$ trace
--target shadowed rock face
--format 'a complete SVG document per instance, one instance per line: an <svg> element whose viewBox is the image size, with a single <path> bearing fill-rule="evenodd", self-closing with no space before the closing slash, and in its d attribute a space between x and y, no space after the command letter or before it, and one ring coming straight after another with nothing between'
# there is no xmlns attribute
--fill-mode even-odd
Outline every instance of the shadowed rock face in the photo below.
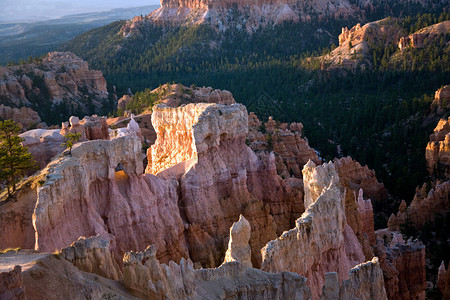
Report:
<svg viewBox="0 0 450 300"><path fill-rule="evenodd" d="M25 293L23 282L23 278L20 266L16 266L13 270L6 272L0 272L0 299L27 300Z"/></svg>

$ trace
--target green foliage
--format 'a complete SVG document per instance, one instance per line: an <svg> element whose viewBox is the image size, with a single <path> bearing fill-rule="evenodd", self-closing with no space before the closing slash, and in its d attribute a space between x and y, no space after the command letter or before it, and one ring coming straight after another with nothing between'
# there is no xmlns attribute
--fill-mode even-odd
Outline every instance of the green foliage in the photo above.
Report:
<svg viewBox="0 0 450 300"><path fill-rule="evenodd" d="M36 166L31 154L27 152L27 148L21 145L22 140L18 135L21 127L12 120L6 120L4 121L0 121L0 183L6 185L8 193L8 197L12 197L16 189L16 183L25 175L25 171Z"/></svg>
<svg viewBox="0 0 450 300"><path fill-rule="evenodd" d="M139 91L127 108L137 113L157 102L157 97L144 89L173 81L188 86L210 86L231 91L236 101L244 104L262 120L271 115L276 119L286 122L301 121L311 146L319 150L324 158L329 159L338 156L336 146L340 146L344 155L348 155L375 170L377 175L394 195L406 199L411 199L416 185L422 183L426 174L425 165L425 147L433 125L422 127L423 121L428 112L434 91L450 81L450 65L447 54L441 47L441 39L436 39L435 48L418 49L401 56L397 46L392 43L387 46L381 41L372 45L370 56L375 68L354 73L344 72L325 72L320 70L320 61L311 70L302 67L306 58L319 55L333 44L338 44L337 38L342 27L355 25L358 20L313 19L310 23L295 24L287 22L277 26L260 29L250 35L243 31L232 29L221 32L205 25L171 28L163 28L148 24L142 27L141 34L124 39L118 33L120 24L114 24L88 33L75 39L64 47L87 59L94 68L102 70L108 82L116 86L119 94L125 93L129 87L134 91ZM429 20L445 20L449 14L416 16L418 7L413 3L405 10L393 2L391 6L393 15L403 14L412 17L392 18L386 22L397 23L408 32L413 27L428 25ZM374 11L372 19L381 19L387 15ZM323 29L331 34L324 34Z"/></svg>
<svg viewBox="0 0 450 300"><path fill-rule="evenodd" d="M71 152L73 145L77 142L78 142L81 137L81 133L72 133L68 132L64 137L66 138L66 142L60 145L69 149L69 153L71 156Z"/></svg>
<svg viewBox="0 0 450 300"><path fill-rule="evenodd" d="M144 89L146 90L140 92L136 92L129 103L127 103L126 108L126 110L130 110L131 112L135 114L139 114L146 110L152 109L153 105L157 104L159 100L160 100L162 95L158 92L156 92L152 93L150 89Z"/></svg>

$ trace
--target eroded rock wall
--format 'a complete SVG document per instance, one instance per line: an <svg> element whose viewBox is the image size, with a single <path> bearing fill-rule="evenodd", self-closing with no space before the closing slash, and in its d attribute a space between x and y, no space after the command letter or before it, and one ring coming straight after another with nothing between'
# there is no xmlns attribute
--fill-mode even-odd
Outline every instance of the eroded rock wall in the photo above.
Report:
<svg viewBox="0 0 450 300"><path fill-rule="evenodd" d="M263 258L261 269L270 272L277 272L285 270L297 273L308 278L308 285L311 289L313 298L318 300L324 281L323 274L330 272L337 272L340 280L347 279L348 271L354 266L365 261L361 246L352 230L346 222L344 202L344 190L339 181L339 177L332 163L317 166L311 161L304 166L303 175L305 186L305 201L306 211L296 222L296 227L284 233L278 238L270 242L261 250Z"/></svg>

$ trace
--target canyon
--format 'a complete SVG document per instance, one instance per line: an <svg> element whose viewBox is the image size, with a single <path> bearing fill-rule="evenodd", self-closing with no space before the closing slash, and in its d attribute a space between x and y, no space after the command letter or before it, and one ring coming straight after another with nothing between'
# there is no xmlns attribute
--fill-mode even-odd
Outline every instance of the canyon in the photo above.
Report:
<svg viewBox="0 0 450 300"><path fill-rule="evenodd" d="M76 144L69 155L67 150L59 154L43 169L19 184L16 199L0 201L0 248L14 248L35 249L40 255L22 250L0 254L0 266L13 258L30 255L31 266L22 263L22 274L5 294L23 288L29 298L48 295L46 291L36 285L36 276L50 281L61 272L67 272L61 279L64 287L57 295L72 292L67 280L73 277L98 276L94 283L84 283L76 294L82 297L87 290L93 289L98 297L110 292L118 297L197 299L229 297L233 299L245 294L248 299L282 299L294 297L305 299L348 299L356 297L382 299L415 295L420 298L425 294L424 247L397 239L395 243L387 244L384 236L374 231L372 203L364 194L379 197L385 191L372 171L347 157L321 165L317 155L302 137L302 124L277 124L271 119L265 124L266 132L274 137L274 148L286 150L274 153L255 130L258 117L248 113L244 105L233 102L228 105L209 103L194 103L172 107L162 102L152 107L152 124L158 138L147 151L148 163L144 171L141 138L135 130L111 139L102 133L107 120L97 117L87 117L82 121L74 118L61 131L84 133L86 141ZM277 157L279 163L287 161L302 171L300 176L294 172L285 178L277 174ZM246 144L260 145L255 151Z"/></svg>

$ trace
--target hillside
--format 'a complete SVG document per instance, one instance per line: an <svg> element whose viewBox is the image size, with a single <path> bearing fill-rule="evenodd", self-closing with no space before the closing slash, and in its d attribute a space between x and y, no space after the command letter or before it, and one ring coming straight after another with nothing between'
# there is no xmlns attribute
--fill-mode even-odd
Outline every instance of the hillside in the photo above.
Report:
<svg viewBox="0 0 450 300"><path fill-rule="evenodd" d="M57 49L61 44L70 40L76 36L84 32L97 27L103 26L115 21L129 19L137 15L144 14L159 7L155 5L131 8L115 9L107 11L92 13L85 13L65 16L57 19L28 23L0 23L0 65L4 65L11 61L18 61L22 59L26 59L31 56L39 56Z"/></svg>

